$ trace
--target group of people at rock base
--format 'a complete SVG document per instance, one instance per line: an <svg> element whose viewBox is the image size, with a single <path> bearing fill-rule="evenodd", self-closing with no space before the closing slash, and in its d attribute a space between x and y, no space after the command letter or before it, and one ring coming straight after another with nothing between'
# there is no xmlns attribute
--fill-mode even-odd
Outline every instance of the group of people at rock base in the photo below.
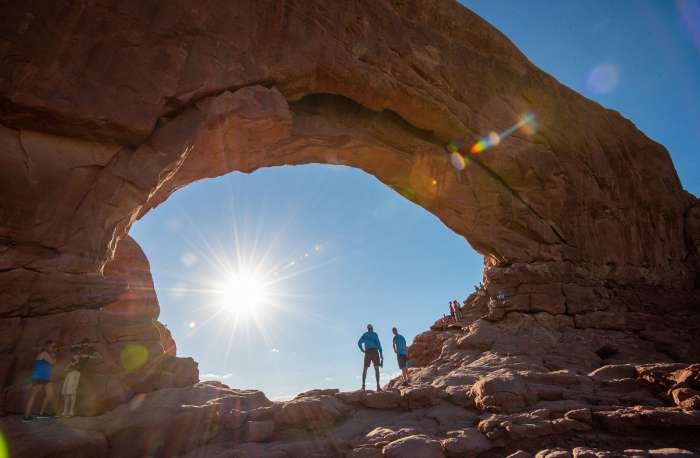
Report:
<svg viewBox="0 0 700 458"><path fill-rule="evenodd" d="M462 320L462 308L457 300L452 300L454 301L449 301L449 305L450 315L443 314L443 318L439 320L438 324L444 329L445 329L452 323ZM464 305L466 307L467 300Z"/></svg>
<svg viewBox="0 0 700 458"><path fill-rule="evenodd" d="M38 419L48 419L52 417L46 415L46 409L50 401L54 400L54 393L52 378L58 351L58 344L54 341L48 340L33 362L31 378L31 389L24 413L24 421L31 421ZM71 347L71 358L66 368L67 373L62 386L60 394L63 401L63 408L59 416L66 417L74 416L78 388L81 374L89 360L96 359L101 359L101 355L91 347L89 340L85 339ZM35 399L44 390L44 398L40 409L39 416L35 417L31 415Z"/></svg>
<svg viewBox="0 0 700 458"><path fill-rule="evenodd" d="M461 321L462 319L461 308L458 301L454 300L449 302L450 315L453 320L457 321ZM466 300L465 302L465 307L466 305Z"/></svg>
<svg viewBox="0 0 700 458"><path fill-rule="evenodd" d="M367 371L371 363L374 367L376 380L377 391L381 391L380 382L380 369L383 365L383 355L381 343L377 334L374 330L372 324L367 324L367 331L362 335L358 341L358 346L364 354L364 365L362 375L362 390L365 390ZM393 326L392 330L393 336L392 346L397 358L398 365L402 372L403 384L408 385L409 381L408 368L410 365L405 338L399 334L397 328Z"/></svg>
<svg viewBox="0 0 700 458"><path fill-rule="evenodd" d="M32 421L36 419L47 419L52 417L45 415L47 406L54 397L52 381L53 370L56 365L58 346L56 342L48 340L35 359L32 370L31 379L31 390L24 414L24 421ZM91 346L88 340L84 339L81 343L71 347L72 356L67 368L67 374L64 380L60 394L63 400L63 409L59 416L72 417L74 413L81 372L89 360L102 358ZM362 389L365 389L367 371L371 363L374 367L377 387L377 391L381 391L380 382L380 369L383 365L383 353L380 340L372 325L368 323L367 330L358 341L358 346L364 354L364 365L362 375ZM393 336L392 346L397 358L397 363L402 372L403 384L408 386L409 380L408 369L410 362L405 339L394 326L392 330ZM33 406L36 398L43 389L45 393L38 418L31 415Z"/></svg>

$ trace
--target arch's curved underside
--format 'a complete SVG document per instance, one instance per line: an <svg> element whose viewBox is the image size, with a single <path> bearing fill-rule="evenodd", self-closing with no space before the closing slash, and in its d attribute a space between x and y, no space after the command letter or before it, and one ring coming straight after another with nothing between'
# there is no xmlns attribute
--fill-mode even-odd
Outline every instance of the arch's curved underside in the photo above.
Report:
<svg viewBox="0 0 700 458"><path fill-rule="evenodd" d="M432 213L486 257L485 292L472 300L479 303L502 292L508 300L489 312L495 321L511 310L573 316L577 327L624 329L653 317L687 316L699 302L700 203L682 188L667 151L621 116L568 89L530 63L508 39L472 12L449 0L327 2L320 0L278 1L99 1L91 2L12 2L3 6L0 34L0 310L4 328L18 330L4 341L0 383L10 384L23 369L41 336L34 325L49 315L83 314L85 333L94 328L95 314L117 310L132 328L158 317L157 303L151 291L147 262L127 234L132 223L179 188L199 179L275 165L314 163L343 164L361 168ZM452 140L469 144L491 131L509 127L525 112L535 113L540 128L533 136L518 131L459 171L452 167L444 146ZM144 272L138 281L110 263L121 239L129 246L124 258ZM162 340L159 334L139 329L111 337L111 343ZM72 334L59 326L48 333Z"/></svg>

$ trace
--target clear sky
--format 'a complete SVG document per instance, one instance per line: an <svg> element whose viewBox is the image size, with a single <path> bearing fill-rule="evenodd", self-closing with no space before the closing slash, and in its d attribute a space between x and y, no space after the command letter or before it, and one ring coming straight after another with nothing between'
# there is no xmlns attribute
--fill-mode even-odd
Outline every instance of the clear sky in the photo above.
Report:
<svg viewBox="0 0 700 458"><path fill-rule="evenodd" d="M481 279L481 257L433 216L359 170L334 166L311 165L262 169L250 175L235 173L216 179L201 181L175 193L169 200L135 224L130 234L140 243L149 258L161 307L161 319L171 330L177 342L179 354L197 359L203 379L219 379L236 388L261 388L272 398L286 398L306 389L322 387L358 388L362 359L355 343L369 321L373 323L387 352L391 356L390 326L397 325L409 342L447 311L448 299L463 299ZM676 1L563 2L539 1L484 1L463 2L502 31L537 65L572 88L631 119L645 134L668 147L685 188L700 195L700 169L697 146L700 142L700 1ZM258 304L250 312L233 306L242 290ZM387 376L398 372L394 357L388 356L384 370ZM233 281L228 271L245 272Z"/></svg>

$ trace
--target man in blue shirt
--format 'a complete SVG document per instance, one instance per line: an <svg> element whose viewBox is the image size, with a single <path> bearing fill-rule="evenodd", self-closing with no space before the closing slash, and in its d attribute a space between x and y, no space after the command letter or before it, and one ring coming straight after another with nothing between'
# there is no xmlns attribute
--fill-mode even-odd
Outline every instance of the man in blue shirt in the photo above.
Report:
<svg viewBox="0 0 700 458"><path fill-rule="evenodd" d="M397 328L393 326L392 331L394 335L393 342L393 349L397 355L398 365L402 372L403 380L404 380L403 384L408 386L409 382L409 377L407 368L408 356L405 338L402 335L398 334Z"/></svg>
<svg viewBox="0 0 700 458"><path fill-rule="evenodd" d="M383 364L383 357L381 344L378 336L373 330L373 326L369 323L367 326L367 332L364 333L358 341L358 346L364 354L364 366L362 376L362 390L365 390L366 375L370 362L374 365L377 387L377 391L381 391L380 384L380 373L379 369Z"/></svg>

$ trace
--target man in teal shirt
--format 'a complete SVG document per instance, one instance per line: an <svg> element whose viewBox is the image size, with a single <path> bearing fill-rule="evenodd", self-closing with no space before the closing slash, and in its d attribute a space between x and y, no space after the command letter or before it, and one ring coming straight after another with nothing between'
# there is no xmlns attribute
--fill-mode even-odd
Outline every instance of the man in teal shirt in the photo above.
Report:
<svg viewBox="0 0 700 458"><path fill-rule="evenodd" d="M409 379L407 367L408 357L406 342L405 338L399 334L396 327L392 327L392 333L394 334L393 343L393 348L397 356L398 365L402 372L404 386L409 384Z"/></svg>
<svg viewBox="0 0 700 458"><path fill-rule="evenodd" d="M358 341L358 346L364 354L364 366L362 376L362 390L365 390L366 375L370 362L374 365L377 387L377 391L381 391L380 384L380 373L379 369L383 364L382 347L378 335L373 330L373 326L370 324L367 325L367 332L364 333Z"/></svg>

